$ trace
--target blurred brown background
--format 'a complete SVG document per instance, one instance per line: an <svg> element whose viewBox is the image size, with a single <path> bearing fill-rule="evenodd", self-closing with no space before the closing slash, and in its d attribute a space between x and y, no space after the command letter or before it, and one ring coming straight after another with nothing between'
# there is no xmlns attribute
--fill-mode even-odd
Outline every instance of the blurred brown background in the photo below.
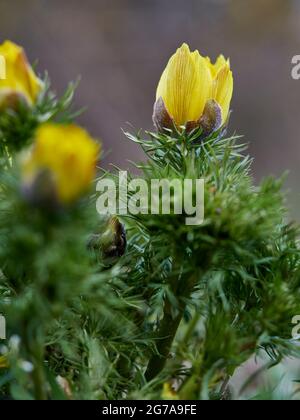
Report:
<svg viewBox="0 0 300 420"><path fill-rule="evenodd" d="M294 217L300 220L300 130L299 126L300 82L291 78L291 58L300 53L300 0L66 0L0 0L0 40L8 38L24 46L31 61L39 58L39 71L48 70L54 87L61 93L69 81L81 74L82 80L75 99L78 106L88 105L88 111L79 119L94 135L102 138L105 150L112 150L104 164L111 162L125 168L129 166L127 160L143 158L139 148L124 139L120 127L126 128L127 120L136 128L152 128L151 118L156 86L162 71L169 57L183 41L188 42L190 47L214 58L221 52L230 57L235 77L235 91L232 105L233 113L230 130L243 134L255 159L253 171L256 179L269 174L280 175L286 168L290 170L287 186L294 192L289 195Z"/></svg>

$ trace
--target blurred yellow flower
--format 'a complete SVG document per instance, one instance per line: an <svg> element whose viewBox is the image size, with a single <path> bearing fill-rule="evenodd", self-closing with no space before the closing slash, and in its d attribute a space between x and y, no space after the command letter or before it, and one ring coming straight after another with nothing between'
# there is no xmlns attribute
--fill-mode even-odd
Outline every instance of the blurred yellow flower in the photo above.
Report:
<svg viewBox="0 0 300 420"><path fill-rule="evenodd" d="M6 357L4 356L0 356L0 369L3 368L7 368L8 366L8 362Z"/></svg>
<svg viewBox="0 0 300 420"><path fill-rule="evenodd" d="M36 102L38 95L43 87L43 82L37 77L28 61L24 51L21 47L10 41L5 41L0 47L0 54L4 68L2 72L4 77L0 79L0 106L15 106L18 100L23 99L29 106Z"/></svg>
<svg viewBox="0 0 300 420"><path fill-rule="evenodd" d="M202 57L198 51L191 52L187 44L183 44L170 59L163 73L159 82L156 94L156 101L154 109L154 122L158 129L169 128L174 124L178 127L183 126L189 126L193 128L202 122L206 125L209 124L214 129L218 128L227 121L228 114L233 91L233 79L229 61L225 59L222 55L218 58L215 64L212 64L209 58Z"/></svg>
<svg viewBox="0 0 300 420"><path fill-rule="evenodd" d="M100 150L100 145L83 129L75 125L67 125L51 124L47 123L39 127L36 133L35 141L28 155L23 157L22 164L22 172L23 184L30 189L37 182L38 178L45 174L47 179L47 186L50 192L52 187L57 197L58 201L64 204L70 203L78 198L88 190L95 175L96 171L96 165Z"/></svg>
<svg viewBox="0 0 300 420"><path fill-rule="evenodd" d="M179 399L178 395L172 388L171 384L167 382L166 381L163 385L162 395L161 393L161 395L162 399L167 400L177 400Z"/></svg>

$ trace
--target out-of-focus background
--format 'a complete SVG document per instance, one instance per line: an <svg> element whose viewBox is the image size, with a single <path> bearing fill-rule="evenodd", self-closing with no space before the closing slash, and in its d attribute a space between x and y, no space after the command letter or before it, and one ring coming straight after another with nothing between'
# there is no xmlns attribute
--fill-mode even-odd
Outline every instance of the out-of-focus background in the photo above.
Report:
<svg viewBox="0 0 300 420"><path fill-rule="evenodd" d="M79 119L96 136L102 138L105 150L112 150L103 165L111 162L125 168L129 166L127 160L143 158L139 148L124 139L120 127L127 128L126 122L130 122L136 129L141 127L148 129L152 127L151 116L157 83L168 58L183 41L188 42L190 47L214 58L221 52L230 57L235 78L235 91L232 106L233 112L230 130L243 134L250 145L250 152L255 158L253 172L256 179L271 174L279 175L289 168L290 174L286 185L293 191L289 196L293 216L300 221L300 129L299 124L300 82L291 78L292 57L300 53L300 0L74 0L0 0L0 40L8 38L24 46L31 61L39 60L38 68L42 72L47 69L57 91L61 93L71 79L75 79L80 75L82 79L76 98L78 106L87 105L89 110Z"/></svg>

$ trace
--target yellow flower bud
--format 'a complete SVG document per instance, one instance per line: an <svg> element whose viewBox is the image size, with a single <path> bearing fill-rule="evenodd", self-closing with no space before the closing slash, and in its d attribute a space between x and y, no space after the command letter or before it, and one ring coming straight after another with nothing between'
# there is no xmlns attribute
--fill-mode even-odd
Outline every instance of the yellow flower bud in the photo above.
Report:
<svg viewBox="0 0 300 420"><path fill-rule="evenodd" d="M212 64L209 58L202 57L198 51L191 52L187 44L183 44L170 59L160 79L157 90L153 117L154 123L160 132L164 128L172 128L172 124L178 127L184 126L191 129L202 126L206 130L214 130L218 128L227 121L233 90L233 78L229 61L222 56L220 56L215 64Z"/></svg>
<svg viewBox="0 0 300 420"><path fill-rule="evenodd" d="M44 197L55 194L59 203L67 204L77 199L88 190L95 175L96 171L96 165L100 150L100 145L83 129L75 125L67 125L51 124L47 123L39 127L36 133L34 144L27 155L22 158L22 177L24 190L39 200L37 196L41 190Z"/></svg>
<svg viewBox="0 0 300 420"><path fill-rule="evenodd" d="M0 55L2 59L2 76L0 79L0 108L7 107L15 107L19 100L23 100L28 105L33 105L36 101L40 92L43 87L43 82L37 77L29 63L23 49L19 46L10 41L5 41L0 47Z"/></svg>

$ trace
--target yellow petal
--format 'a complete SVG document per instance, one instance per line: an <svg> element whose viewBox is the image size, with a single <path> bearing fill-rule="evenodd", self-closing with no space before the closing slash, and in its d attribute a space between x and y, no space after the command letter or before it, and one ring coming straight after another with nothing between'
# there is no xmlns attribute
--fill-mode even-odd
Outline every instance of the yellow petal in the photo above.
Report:
<svg viewBox="0 0 300 420"><path fill-rule="evenodd" d="M230 63L229 59L226 60L224 56L224 55L221 54L217 59L215 64L211 63L211 61L209 57L206 57L206 60L211 72L213 79L215 79L218 73L221 68L227 65L229 67L230 67Z"/></svg>
<svg viewBox="0 0 300 420"><path fill-rule="evenodd" d="M183 44L170 59L167 66L162 75L157 90L156 99L162 98L169 113L177 125L183 125L189 121L197 121L201 116L207 101L210 98L212 90L212 77L206 59L201 56L198 51L191 52L187 44Z"/></svg>
<svg viewBox="0 0 300 420"><path fill-rule="evenodd" d="M10 41L5 41L0 47L0 55L4 58L5 64L5 79L0 79L0 92L3 91L11 92L24 97L29 104L32 104L36 101L37 97L43 86L42 82L35 74L27 59L23 49L19 46Z"/></svg>
<svg viewBox="0 0 300 420"><path fill-rule="evenodd" d="M213 89L212 98L216 100L220 106L222 111L222 122L225 123L227 119L230 107L230 103L232 98L233 90L233 78L232 71L227 63L218 70L216 77L213 82Z"/></svg>

